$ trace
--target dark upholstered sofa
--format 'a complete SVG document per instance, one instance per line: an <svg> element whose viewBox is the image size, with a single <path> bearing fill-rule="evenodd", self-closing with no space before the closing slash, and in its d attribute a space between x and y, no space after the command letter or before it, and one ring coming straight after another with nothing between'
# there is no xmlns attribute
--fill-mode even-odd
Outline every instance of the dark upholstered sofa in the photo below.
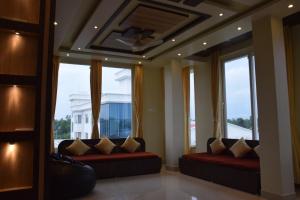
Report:
<svg viewBox="0 0 300 200"><path fill-rule="evenodd" d="M91 166L95 170L97 179L104 178L121 177L138 175L154 173L159 173L161 168L161 158L155 154L149 152L145 152L145 141L140 138L135 138L141 145L137 151L133 153L129 153L124 150L120 147L126 139L124 138L120 139L112 139L110 140L118 146L114 148L112 153L108 155L102 154L94 147L101 139L93 139L81 140L86 144L90 146L91 148L87 153L81 156L72 156L66 148L75 140L65 140L60 143L58 147L58 153L65 155L71 156L74 160L82 162Z"/></svg>
<svg viewBox="0 0 300 200"><path fill-rule="evenodd" d="M228 148L223 153L216 155L212 155L210 145L216 138L210 138L207 143L207 152L203 153L196 153L184 155L179 159L179 168L181 173L206 180L251 193L258 194L260 193L260 174L259 159L254 151L249 152L245 157L241 158L235 158L229 150L229 148L238 140L234 139L222 139L223 143ZM260 143L258 141L250 140L246 140L246 142L252 149Z"/></svg>

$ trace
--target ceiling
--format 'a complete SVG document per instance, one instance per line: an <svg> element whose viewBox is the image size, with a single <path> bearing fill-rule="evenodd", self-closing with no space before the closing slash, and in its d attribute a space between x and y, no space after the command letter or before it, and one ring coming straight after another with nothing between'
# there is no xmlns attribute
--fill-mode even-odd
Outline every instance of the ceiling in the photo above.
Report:
<svg viewBox="0 0 300 200"><path fill-rule="evenodd" d="M157 61L167 57L175 57L179 55L183 57L187 57L211 46L251 31L251 18L258 13L280 4L287 3L287 0L282 1L276 0L112 0L57 0L56 5L56 14L55 19L58 24L55 28L55 34L54 53L63 57L67 60L74 60L89 59L94 57L105 60L106 62L131 63L143 62L148 63ZM289 14L292 11L288 11L281 15ZM241 30L236 31L239 25Z"/></svg>

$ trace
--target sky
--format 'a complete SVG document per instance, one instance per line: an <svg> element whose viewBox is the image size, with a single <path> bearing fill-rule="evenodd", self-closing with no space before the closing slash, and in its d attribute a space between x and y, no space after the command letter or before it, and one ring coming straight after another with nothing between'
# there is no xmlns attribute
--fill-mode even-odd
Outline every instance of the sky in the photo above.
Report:
<svg viewBox="0 0 300 200"><path fill-rule="evenodd" d="M57 99L56 106L55 119L59 119L63 118L67 115L71 115L69 96L72 94L85 94L90 95L90 66L86 65L78 65L61 63L59 69L58 84ZM121 69L117 68L111 68L103 67L102 86L103 93L118 93L119 89L119 85L118 82L114 81L115 73Z"/></svg>
<svg viewBox="0 0 300 200"><path fill-rule="evenodd" d="M240 59L229 61L225 63L225 73L227 117L229 119L242 117L243 118L249 118L251 114L251 108L250 89L248 57L244 57ZM69 96L74 93L76 94L80 93L90 95L90 80L89 82L90 70L88 65L78 65L61 63L59 71L57 99L56 108L55 119L59 119L71 114ZM102 86L103 93L119 93L119 86L118 82L114 81L115 73L121 69L103 67ZM195 114L194 101L194 93L191 91L191 118L194 118ZM194 86L192 83L190 86L193 91Z"/></svg>

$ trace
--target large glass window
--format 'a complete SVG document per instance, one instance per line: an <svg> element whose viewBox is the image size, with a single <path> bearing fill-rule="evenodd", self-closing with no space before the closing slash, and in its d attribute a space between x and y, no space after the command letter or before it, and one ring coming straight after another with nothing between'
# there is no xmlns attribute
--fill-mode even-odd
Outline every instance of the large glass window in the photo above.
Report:
<svg viewBox="0 0 300 200"><path fill-rule="evenodd" d="M132 88L131 69L121 68L103 67L102 72L102 96L101 100L100 123L100 130L101 136L106 136L110 138L122 138L126 137L131 134L132 128Z"/></svg>
<svg viewBox="0 0 300 200"><path fill-rule="evenodd" d="M54 127L54 131L55 147L57 147L60 141L66 139L70 139L81 138L83 139L88 138L91 133L91 125L90 120L86 124L83 118L85 116L90 118L91 114L90 86L90 66L86 65L78 65L61 63L60 65L58 77L58 86L55 117ZM86 131L89 135L84 134Z"/></svg>
<svg viewBox="0 0 300 200"><path fill-rule="evenodd" d="M55 119L54 128L55 148L63 139L74 139L78 138L83 139L87 139L91 137L93 119L92 116L90 90L90 66L86 65L78 65L61 63L59 68L57 97ZM100 135L115 138L126 137L131 134L132 128L132 97L131 93L132 89L131 69L122 68L102 67L102 88L101 109L98 123L100 131Z"/></svg>
<svg viewBox="0 0 300 200"><path fill-rule="evenodd" d="M242 137L246 139L258 139L257 126L257 115L256 96L255 73L253 63L253 57L249 55L231 60L226 60L224 63L224 87L225 107L224 112L226 120L225 126L226 134L227 138L233 138L238 139Z"/></svg>
<svg viewBox="0 0 300 200"><path fill-rule="evenodd" d="M196 133L195 110L195 96L194 79L194 72L192 68L190 71L190 113L190 138L190 145L191 147L195 147L196 145Z"/></svg>

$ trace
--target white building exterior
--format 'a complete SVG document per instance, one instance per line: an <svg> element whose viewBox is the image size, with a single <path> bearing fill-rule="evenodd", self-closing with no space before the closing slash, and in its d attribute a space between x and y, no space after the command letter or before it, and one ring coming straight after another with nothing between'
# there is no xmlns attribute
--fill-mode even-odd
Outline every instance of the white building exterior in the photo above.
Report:
<svg viewBox="0 0 300 200"><path fill-rule="evenodd" d="M82 139L87 139L91 138L93 120L92 113L90 95L84 94L70 94L71 110L71 139L81 138ZM131 70L125 69L122 68L113 75L115 75L114 80L117 87L117 93L102 93L101 101L101 105L111 103L132 103L131 90ZM98 120L98 126L100 131L100 124Z"/></svg>

